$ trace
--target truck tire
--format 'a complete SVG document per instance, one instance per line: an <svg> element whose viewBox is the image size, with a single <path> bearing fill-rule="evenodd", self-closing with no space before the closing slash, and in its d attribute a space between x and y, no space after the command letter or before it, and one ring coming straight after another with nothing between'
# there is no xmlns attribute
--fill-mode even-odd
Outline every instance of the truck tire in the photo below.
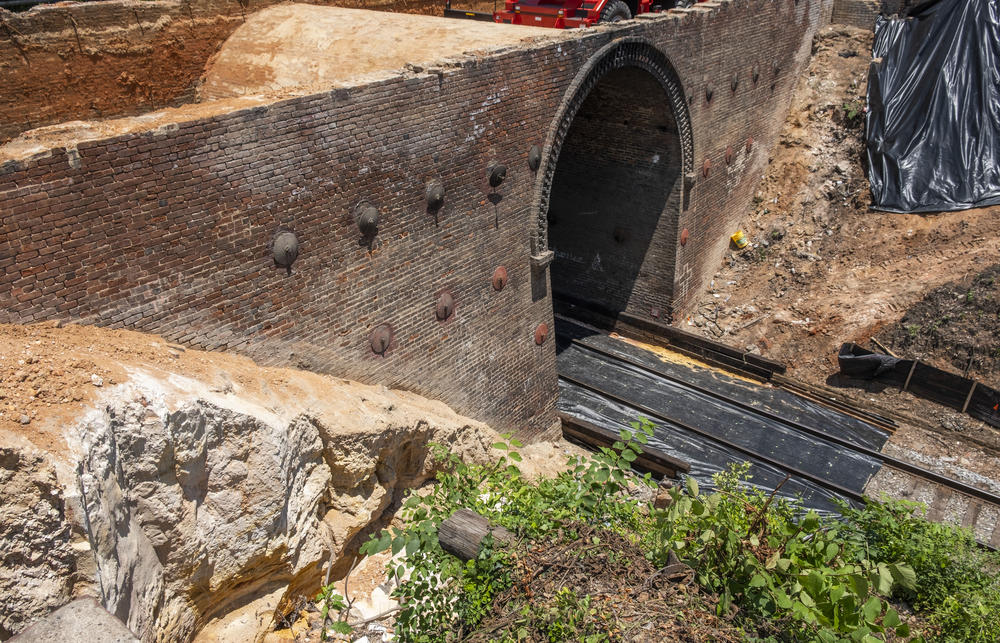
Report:
<svg viewBox="0 0 1000 643"><path fill-rule="evenodd" d="M626 3L622 0L609 0L602 11L599 21L601 23L613 23L631 19L632 15Z"/></svg>

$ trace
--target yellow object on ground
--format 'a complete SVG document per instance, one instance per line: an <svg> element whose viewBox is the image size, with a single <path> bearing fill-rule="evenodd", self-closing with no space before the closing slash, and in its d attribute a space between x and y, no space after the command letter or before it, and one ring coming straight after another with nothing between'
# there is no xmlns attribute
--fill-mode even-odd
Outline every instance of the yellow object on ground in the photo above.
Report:
<svg viewBox="0 0 1000 643"><path fill-rule="evenodd" d="M732 241L734 242L738 249L742 249L748 245L748 241L743 231L739 229L736 233L731 236Z"/></svg>

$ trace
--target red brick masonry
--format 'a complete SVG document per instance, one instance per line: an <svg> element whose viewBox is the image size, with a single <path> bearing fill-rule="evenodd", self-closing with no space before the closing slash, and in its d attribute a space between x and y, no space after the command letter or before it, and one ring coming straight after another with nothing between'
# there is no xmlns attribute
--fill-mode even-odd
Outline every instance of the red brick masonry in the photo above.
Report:
<svg viewBox="0 0 1000 643"><path fill-rule="evenodd" d="M554 338L535 345L535 330L541 322L552 328L551 293L544 268L533 281L531 255L547 158L564 106L574 99L571 85L595 54L614 55L617 39L645 42L666 56L684 90L693 142L683 199L671 199L658 224L670 228L649 251L674 275L670 311L680 317L712 274L754 190L787 111L791 92L810 51L812 34L829 8L825 0L733 0L700 4L693 9L584 33L572 41L511 50L457 65L182 123L166 128L89 142L0 165L0 322L26 322L61 317L152 332L199 348L240 351L268 364L291 365L411 390L446 402L460 412L531 438L552 423L556 387ZM300 253L290 275L273 264L268 245L280 225L296 232ZM355 209L364 200L380 212L379 231L370 245L356 226ZM435 178L446 188L444 205L436 214L427 210L424 187ZM383 323L392 329L392 342L383 356L373 353L369 336ZM507 177L492 197L487 173L495 162L507 165ZM434 312L444 290L454 297L454 314L440 322ZM531 145L542 146L541 171L528 169ZM500 291L490 282L498 265L505 267L509 280ZM685 228L689 235L684 247L674 241Z"/></svg>

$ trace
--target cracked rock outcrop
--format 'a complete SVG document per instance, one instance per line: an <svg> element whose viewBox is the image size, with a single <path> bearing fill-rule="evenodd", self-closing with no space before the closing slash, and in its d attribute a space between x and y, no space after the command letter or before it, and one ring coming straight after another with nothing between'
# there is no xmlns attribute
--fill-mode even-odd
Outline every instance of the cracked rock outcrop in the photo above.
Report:
<svg viewBox="0 0 1000 643"><path fill-rule="evenodd" d="M63 497L53 468L47 464L42 456L16 448L0 447L0 598L0 639L4 639L69 600L74 568L74 556L70 545L71 529L66 520Z"/></svg>
<svg viewBox="0 0 1000 643"><path fill-rule="evenodd" d="M96 557L100 592L105 606L145 639L166 641L190 638L200 623L225 609L230 603L268 584L289 580L305 568L321 560L327 544L319 524L319 507L328 493L331 472L322 457L323 446L314 423L302 415L284 426L276 426L249 415L234 412L199 400L161 418L136 401L109 408L107 423L93 434L80 467L80 484L90 538Z"/></svg>
<svg viewBox="0 0 1000 643"><path fill-rule="evenodd" d="M143 374L105 394L105 412L94 412L75 429L70 461L62 454L59 480L44 456L16 448L0 448L3 567L0 571L0 614L3 639L76 596L92 595L144 641L190 641L212 620L254 603L255 630L231 640L258 640L272 627L275 616L293 607L296 597L314 595L329 564L335 578L346 573L355 551L371 532L388 524L406 490L424 483L434 472L428 442L445 443L468 460L484 460L495 434L486 426L456 415L444 405L409 394L337 380L321 383L325 396L310 397L308 405L268 388L266 399L192 384L176 377L155 379Z"/></svg>

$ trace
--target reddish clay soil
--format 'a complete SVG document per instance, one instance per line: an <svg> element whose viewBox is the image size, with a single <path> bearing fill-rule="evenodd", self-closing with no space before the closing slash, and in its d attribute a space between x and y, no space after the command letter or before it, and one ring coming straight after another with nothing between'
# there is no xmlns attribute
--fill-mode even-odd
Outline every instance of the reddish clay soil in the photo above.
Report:
<svg viewBox="0 0 1000 643"><path fill-rule="evenodd" d="M959 373L969 366L969 376L994 385L998 384L997 280L989 281L1000 261L1000 207L936 214L892 214L872 210L863 163L863 111L872 33L862 29L835 27L823 29L814 42L814 56L797 89L781 138L741 226L752 243L741 251L732 246L692 316L678 321L682 328L786 363L791 377L822 386L838 371L837 352L844 341L875 349L869 340L874 336L904 357L917 357ZM912 447L933 460L981 453L965 465L977 473L1000 481L1000 453L1000 432L949 409L896 390L839 388L839 393L877 411L898 416L905 426L892 440Z"/></svg>
<svg viewBox="0 0 1000 643"><path fill-rule="evenodd" d="M78 46L65 42L53 43L41 38L26 36L19 38L17 55L10 56L0 67L4 88L0 102L0 144L22 131L68 120L85 120L137 114L162 107L178 105L193 99L195 86L202 73L205 62L241 22L239 18L220 17L214 20L173 21L151 39L139 38L138 29L134 42L125 34L110 40L103 36L82 31Z"/></svg>
<svg viewBox="0 0 1000 643"><path fill-rule="evenodd" d="M136 115L157 109L191 103L207 62L244 19L236 0L232 4L220 5L219 15L204 15L197 7L191 13L160 17L156 22L140 21L138 11L128 24L101 25L90 29L87 22L75 22L69 10L51 7L35 9L47 12L45 22L53 25L37 33L21 31L25 17L0 10L0 137L0 145L29 129L74 120L87 120ZM444 0L313 0L309 3L428 15L443 15ZM267 5L250 3L254 9ZM59 20L48 14L59 12Z"/></svg>

